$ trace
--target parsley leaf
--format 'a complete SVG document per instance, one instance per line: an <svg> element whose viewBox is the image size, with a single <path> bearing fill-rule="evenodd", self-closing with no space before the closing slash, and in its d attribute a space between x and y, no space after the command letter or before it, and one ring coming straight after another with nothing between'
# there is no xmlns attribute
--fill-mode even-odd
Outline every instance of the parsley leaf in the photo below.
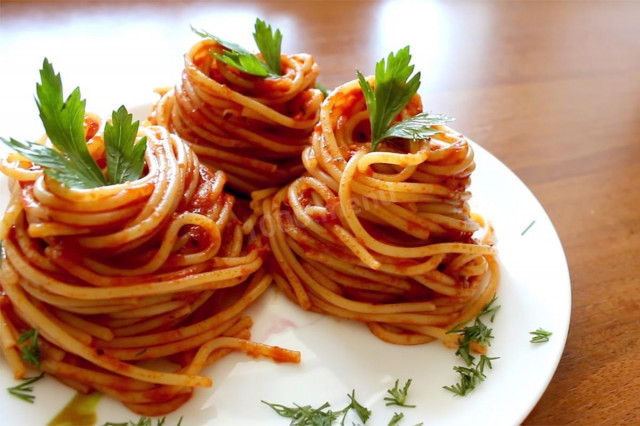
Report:
<svg viewBox="0 0 640 426"><path fill-rule="evenodd" d="M253 54L247 55L227 50L221 55L217 53L213 53L214 57L218 60L239 70L245 73L261 77L267 77L272 75L267 66L262 60Z"/></svg>
<svg viewBox="0 0 640 426"><path fill-rule="evenodd" d="M106 180L100 169L89 153L86 144L84 130L85 100L81 100L79 88L74 89L67 99L63 103L63 92L60 74L55 74L53 67L45 57L42 70L40 71L41 81L36 87L37 96L36 101L45 130L52 143L66 157L76 170L77 174L84 179L85 188L99 187L106 184ZM64 175L55 171L54 177L64 183Z"/></svg>
<svg viewBox="0 0 640 426"><path fill-rule="evenodd" d="M146 137L142 137L137 143L135 141L139 125L139 121L132 123L132 116L123 105L117 111L112 112L112 123L106 123L104 131L104 137L107 162L107 168L110 184L117 184L138 179L142 173L144 166L144 156L146 145Z"/></svg>
<svg viewBox="0 0 640 426"><path fill-rule="evenodd" d="M282 75L280 55L281 57L281 49L282 35L280 30L273 31L270 25L259 19L256 19L253 35L259 50L265 60L263 60L238 44L226 41L214 35L203 30L198 30L192 27L194 32L204 38L211 38L225 48L222 54L213 52L214 57L218 60L243 72L252 75L260 77L278 76Z"/></svg>
<svg viewBox="0 0 640 426"><path fill-rule="evenodd" d="M281 51L282 35L279 29L277 29L274 35L271 26L258 18L255 23L255 32L253 33L254 39L268 67L273 74L282 75L281 64Z"/></svg>
<svg viewBox="0 0 640 426"><path fill-rule="evenodd" d="M24 379L21 384L6 389L12 395L25 401L29 403L33 403L35 399L35 395L32 395L33 389L32 384L38 381L44 377L44 373L42 373L38 376Z"/></svg>
<svg viewBox="0 0 640 426"><path fill-rule="evenodd" d="M12 138L8 139L0 138L2 142L26 158L45 168L45 172L56 180L70 187L85 188L92 188L105 185L106 180L100 169L91 156L86 146L84 131L84 125L85 101L80 99L80 92L77 87L64 102L60 74L55 74L52 66L46 58L40 71L41 81L36 87L37 95L36 101L44 127L50 140L58 150L30 142L20 142Z"/></svg>
<svg viewBox="0 0 640 426"><path fill-rule="evenodd" d="M450 122L452 118L442 115L419 114L401 122L390 128L391 123L406 106L416 93L420 85L420 72L413 75L414 65L410 65L411 57L408 45L395 54L391 53L376 64L375 75L375 88L373 88L360 71L356 71L369 113L371 128L371 151L375 150L385 138L392 137L407 139L424 139L439 132L429 126Z"/></svg>
<svg viewBox="0 0 640 426"><path fill-rule="evenodd" d="M212 39L227 49L244 55L252 55L252 53L247 50L240 45L235 43L224 40L204 30L199 30L191 26L192 31L203 38L210 38Z"/></svg>
<svg viewBox="0 0 640 426"><path fill-rule="evenodd" d="M423 139L426 137L434 135L440 132L440 131L431 127L431 126L444 124L454 120L453 118L440 114L421 113L414 116L394 125L385 132L382 139L392 137L404 139Z"/></svg>
<svg viewBox="0 0 640 426"><path fill-rule="evenodd" d="M38 342L38 331L34 328L33 328L21 334L18 339L18 343L22 345L22 359L28 362L37 367L41 366L40 365L40 361L41 351Z"/></svg>
<svg viewBox="0 0 640 426"><path fill-rule="evenodd" d="M31 142L23 142L12 139L0 138L2 142L29 160L44 168L45 173L68 187L87 189L139 179L144 167L145 136L135 143L139 122L132 123L132 117L124 106L112 113L112 123L107 123L104 133L107 165L109 181L105 176L87 148L84 130L85 101L80 99L80 91L77 87L63 103L62 77L54 72L54 68L45 57L40 73L41 81L36 88L37 95L36 101L46 133L55 148Z"/></svg>
<svg viewBox="0 0 640 426"><path fill-rule="evenodd" d="M406 47L398 51L396 55L391 52L385 62L384 58L376 64L375 75L375 89L370 85L361 72L357 71L359 82L364 95L371 123L372 150L377 147L394 118L400 113L417 91L420 85L420 72L410 78L415 66L410 65L411 56L409 52L409 46Z"/></svg>
<svg viewBox="0 0 640 426"><path fill-rule="evenodd" d="M86 184L85 176L81 174L70 159L54 149L32 142L21 142L12 138L6 139L0 137L0 141L29 160L45 168L45 172L52 177L70 187L84 188L93 187Z"/></svg>

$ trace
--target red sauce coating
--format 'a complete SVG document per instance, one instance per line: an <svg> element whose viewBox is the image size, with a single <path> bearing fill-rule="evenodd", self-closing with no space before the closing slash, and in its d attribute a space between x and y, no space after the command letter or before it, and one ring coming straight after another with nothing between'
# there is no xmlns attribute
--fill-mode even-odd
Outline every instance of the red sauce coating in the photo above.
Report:
<svg viewBox="0 0 640 426"><path fill-rule="evenodd" d="M85 141L88 141L94 137L99 129L100 125L100 123L94 120L89 116L85 115L84 119L85 135Z"/></svg>

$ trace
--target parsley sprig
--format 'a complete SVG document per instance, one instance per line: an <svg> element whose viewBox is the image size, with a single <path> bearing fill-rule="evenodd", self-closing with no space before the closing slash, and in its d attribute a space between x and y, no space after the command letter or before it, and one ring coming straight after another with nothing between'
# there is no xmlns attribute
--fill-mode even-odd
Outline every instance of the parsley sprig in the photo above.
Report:
<svg viewBox="0 0 640 426"><path fill-rule="evenodd" d="M33 403L35 399L35 395L32 394L33 390L33 384L40 380L44 377L44 373L42 373L38 376L24 379L21 384L8 388L7 391L12 395L25 401L29 403Z"/></svg>
<svg viewBox="0 0 640 426"><path fill-rule="evenodd" d="M392 122L405 107L416 93L420 85L420 71L412 76L415 66L410 64L411 56L408 45L395 54L391 53L376 64L374 89L360 71L356 71L370 117L371 133L371 151L376 150L380 143L387 138L397 138L414 140L427 138L440 132L431 126L444 124L453 120L453 118L439 114L421 113L400 122L391 127Z"/></svg>
<svg viewBox="0 0 640 426"><path fill-rule="evenodd" d="M261 77L276 77L282 75L281 62L281 51L282 35L279 29L274 32L271 26L258 18L255 23L253 37L262 56L262 59L238 44L224 40L214 35L203 30L198 30L192 27L194 32L204 38L211 38L225 48L222 54L215 52L213 54L216 59L245 73Z"/></svg>
<svg viewBox="0 0 640 426"><path fill-rule="evenodd" d="M282 75L281 62L281 51L282 35L279 29L276 29L275 33L273 32L272 27L265 22L259 19L256 19L255 26L255 31L253 34L254 39L265 61L272 73L278 75Z"/></svg>
<svg viewBox="0 0 640 426"><path fill-rule="evenodd" d="M490 322L492 322L501 305L493 306L497 299L496 294L492 298L477 315L472 325L463 327L460 323L447 332L447 334L459 334L460 336L458 349L455 354L459 356L464 360L466 366L454 366L453 368L460 376L460 381L452 386L443 386L443 388L459 396L465 396L476 388L477 384L485 380L486 376L484 372L486 368L492 369L491 361L498 359L500 357L489 357L485 355L481 355L477 365L475 361L475 357L471 355L471 344L474 343L490 346L493 338L492 329L487 326L480 318L490 315Z"/></svg>
<svg viewBox="0 0 640 426"><path fill-rule="evenodd" d="M146 146L146 135L136 142L136 138L139 126L139 121L133 122L132 116L123 105L117 110L112 113L112 119L111 123L106 123L104 131L105 147L107 162L107 168L110 185L138 179L141 175L144 167L144 157Z"/></svg>
<svg viewBox="0 0 640 426"><path fill-rule="evenodd" d="M541 328L539 328L536 330L528 333L533 336L530 341L532 343L539 343L548 342L553 333L545 330Z"/></svg>
<svg viewBox="0 0 640 426"><path fill-rule="evenodd" d="M64 102L61 75L56 74L50 62L45 58L40 74L41 81L36 87L36 101L45 130L49 138L57 150L30 142L21 142L11 139L0 138L3 142L28 159L44 167L47 174L70 187L87 188L94 188L107 184L106 179L88 151L85 141L83 120L85 111L85 101L80 98L80 91L77 87Z"/></svg>
<svg viewBox="0 0 640 426"><path fill-rule="evenodd" d="M6 139L0 137L1 141L26 158L44 168L45 173L54 179L70 187L87 189L134 180L140 177L144 166L144 150L146 146L146 139L142 138L135 144L139 122L131 123L131 117L123 105L113 116L113 122L108 133L105 128L105 148L107 152L107 170L109 174L108 180L89 152L86 144L84 130L85 102L81 97L79 88L74 89L65 101L60 74L56 74L51 63L45 58L40 72L41 80L36 87L36 101L46 133L54 148L31 142L21 142L12 138Z"/></svg>
<svg viewBox="0 0 640 426"><path fill-rule="evenodd" d="M408 404L407 405L406 401L408 394L408 390L411 384L412 380L409 378L402 389L398 388L399 380L396 380L393 388L386 391L390 396L383 399L388 402L384 405L388 406L395 405L405 407L414 408L417 406Z"/></svg>
<svg viewBox="0 0 640 426"><path fill-rule="evenodd" d="M18 343L22 345L21 349L22 355L22 359L30 363L34 366L39 367L40 365L40 361L41 351L38 342L38 331L34 328L33 328L21 334L18 338Z"/></svg>

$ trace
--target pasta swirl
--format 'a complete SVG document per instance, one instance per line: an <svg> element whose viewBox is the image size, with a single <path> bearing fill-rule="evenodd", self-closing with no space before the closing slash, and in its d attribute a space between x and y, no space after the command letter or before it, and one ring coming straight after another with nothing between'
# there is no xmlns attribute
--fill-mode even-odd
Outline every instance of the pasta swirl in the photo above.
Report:
<svg viewBox="0 0 640 426"><path fill-rule="evenodd" d="M371 331L382 340L399 344L420 344L437 338L454 346L457 336L445 334L453 325L470 319L490 300L498 286L498 270L490 225L470 210L470 176L475 167L472 148L465 137L444 126L437 127L441 132L427 140L410 141L390 140L382 143L376 153L370 150L370 126L364 98L356 80L336 89L322 105L319 124L302 156L307 173L282 189L253 193L255 216L263 215L263 230L268 237L275 259L271 271L277 284L287 296L304 308L367 323ZM403 119L419 113L423 110L419 96L415 95L398 118Z"/></svg>
<svg viewBox="0 0 640 426"><path fill-rule="evenodd" d="M204 367L233 350L241 350L253 356L265 356L283 362L299 362L299 353L249 341L251 320L242 314L268 287L273 279L262 268L265 250L263 241L245 239L233 210L234 198L223 191L226 179L223 171L212 172L200 164L196 154L176 136L159 126L141 127L138 136L147 136L146 171L137 181L91 189L67 188L19 158L10 158L3 163L3 171L10 176L11 199L0 230L4 248L0 273L0 334L3 352L17 379L25 375L25 366L20 358L20 334L31 327L37 330L42 351L40 368L67 384L84 392L94 389L122 400L130 409L143 415L161 415L174 410L188 400L195 387L212 386L211 378L199 374ZM99 165L104 159L103 136L89 134L89 146ZM162 372L143 366L139 362L165 358L178 365Z"/></svg>
<svg viewBox="0 0 640 426"><path fill-rule="evenodd" d="M150 117L152 123L161 125L176 133L189 143L204 163L214 169L226 171L231 187L246 194L254 190L289 182L303 172L300 156L317 121L319 108L324 96L319 90L314 88L319 69L312 56L307 54L281 55L283 75L277 78L262 78L249 75L216 60L212 52L222 53L223 47L211 38L196 43L185 56L185 66L180 84L165 93L155 106Z"/></svg>

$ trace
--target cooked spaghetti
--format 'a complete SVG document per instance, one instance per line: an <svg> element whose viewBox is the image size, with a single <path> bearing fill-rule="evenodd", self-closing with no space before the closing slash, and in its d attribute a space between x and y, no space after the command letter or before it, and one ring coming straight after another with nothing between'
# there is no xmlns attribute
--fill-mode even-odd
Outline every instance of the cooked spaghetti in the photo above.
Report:
<svg viewBox="0 0 640 426"><path fill-rule="evenodd" d="M29 365L21 359L21 350L27 343L18 338L26 330L37 329L41 353L39 368L82 392L97 390L118 399L135 412L146 416L170 413L189 399L195 387L212 386L211 378L199 374L204 367L236 349L253 356L265 356L279 362L299 362L299 353L250 341L251 319L242 312L265 291L273 279L262 267L266 244L259 240L249 241L241 232L241 224L233 212L234 198L224 192L225 176L222 171L212 172L200 164L192 150L161 126L142 127L137 137L146 136L145 173L136 181L90 189L74 189L60 184L32 163L14 153L0 163L0 170L10 177L10 203L0 227L3 250L0 277L0 334L4 356L17 379L24 376ZM104 164L104 144L95 119L88 117L85 121L89 151L99 164Z"/></svg>
<svg viewBox="0 0 640 426"><path fill-rule="evenodd" d="M307 174L281 189L253 193L254 220L263 214L263 230L268 236L275 260L270 267L276 284L291 299L304 308L366 323L373 334L385 341L398 344L420 344L441 338L446 344L455 345L459 336L445 333L454 325L469 320L483 308L495 293L498 283L498 271L490 226L479 216L470 212L470 176L475 167L472 147L465 137L444 126L435 127L440 132L428 139L414 141L393 139L383 142L375 153L371 151L369 116L358 80L334 90L321 107L320 122L303 154L303 160ZM401 119L414 116L422 111L421 99L416 94L400 114Z"/></svg>
<svg viewBox="0 0 640 426"><path fill-rule="evenodd" d="M240 192L247 194L255 190L289 182L304 172L300 156L317 121L319 108L324 96L314 85L320 69L309 54L281 55L282 76L262 78L244 73L216 59L212 53L223 53L225 48L214 39L205 39L195 44L185 56L185 66L180 84L166 92L155 106L150 117L152 123L162 125L189 142L203 163L215 170L223 170L227 175L231 187Z"/></svg>

